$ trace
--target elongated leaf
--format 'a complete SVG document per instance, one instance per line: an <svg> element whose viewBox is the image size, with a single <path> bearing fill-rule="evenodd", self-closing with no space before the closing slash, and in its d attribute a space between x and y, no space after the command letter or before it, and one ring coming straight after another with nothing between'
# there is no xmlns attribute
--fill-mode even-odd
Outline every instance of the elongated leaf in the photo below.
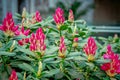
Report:
<svg viewBox="0 0 120 80"><path fill-rule="evenodd" d="M47 63L54 61L54 58L49 58L47 59L46 59L42 62Z"/></svg>
<svg viewBox="0 0 120 80"><path fill-rule="evenodd" d="M74 22L79 23L84 23L86 21L82 20L77 20Z"/></svg>
<svg viewBox="0 0 120 80"><path fill-rule="evenodd" d="M11 47L11 46L13 42L12 40L10 41L0 48L0 50L6 50Z"/></svg>
<svg viewBox="0 0 120 80"><path fill-rule="evenodd" d="M94 67L94 64L92 63L86 63L86 66L87 64L90 68L91 69L95 68Z"/></svg>
<svg viewBox="0 0 120 80"><path fill-rule="evenodd" d="M82 36L86 34L86 31L80 31L79 34L79 36Z"/></svg>
<svg viewBox="0 0 120 80"><path fill-rule="evenodd" d="M22 56L18 56L16 57L22 60L29 61L33 61L35 60L27 56L23 55Z"/></svg>
<svg viewBox="0 0 120 80"><path fill-rule="evenodd" d="M85 61L88 60L84 57L80 56L76 57L75 56L74 60L81 60Z"/></svg>
<svg viewBox="0 0 120 80"><path fill-rule="evenodd" d="M54 75L55 74L59 73L61 71L58 69L53 69L49 71L45 71L42 73L44 73L43 77L50 77Z"/></svg>
<svg viewBox="0 0 120 80"><path fill-rule="evenodd" d="M18 67L26 71L35 72L31 65L30 65L26 63L22 63L24 64L19 64Z"/></svg>
<svg viewBox="0 0 120 80"><path fill-rule="evenodd" d="M46 50L46 54L52 54L59 49L57 48L59 47L54 46L50 46L50 48Z"/></svg>
<svg viewBox="0 0 120 80"><path fill-rule="evenodd" d="M69 57L65 58L65 60L73 60L75 58L73 57Z"/></svg>
<svg viewBox="0 0 120 80"><path fill-rule="evenodd" d="M13 53L2 51L0 51L0 55L11 56L15 56L16 54L17 53Z"/></svg>
<svg viewBox="0 0 120 80"><path fill-rule="evenodd" d="M30 55L34 57L35 57L34 53L32 52L28 49L23 48L21 47L17 47L18 50L28 55Z"/></svg>
<svg viewBox="0 0 120 80"><path fill-rule="evenodd" d="M98 39L100 39L104 41L106 41L108 39L103 37L98 37Z"/></svg>
<svg viewBox="0 0 120 80"><path fill-rule="evenodd" d="M52 55L47 55L43 56L44 59L49 58L54 58L58 55L54 54Z"/></svg>
<svg viewBox="0 0 120 80"><path fill-rule="evenodd" d="M54 32L58 33L60 32L56 29L51 27L50 30L50 31L54 31Z"/></svg>
<svg viewBox="0 0 120 80"><path fill-rule="evenodd" d="M111 62L110 61L110 60L98 59L100 60L96 60L95 62L100 64L105 63Z"/></svg>
<svg viewBox="0 0 120 80"><path fill-rule="evenodd" d="M15 40L19 40L27 37L23 36L19 35L21 36L15 36L14 38Z"/></svg>
<svg viewBox="0 0 120 80"><path fill-rule="evenodd" d="M68 57L71 56L77 56L81 54L81 52L73 52L67 55Z"/></svg>
<svg viewBox="0 0 120 80"><path fill-rule="evenodd" d="M50 60L52 61L45 61L45 63L55 64L60 62L60 60L55 60L57 61Z"/></svg>
<svg viewBox="0 0 120 80"><path fill-rule="evenodd" d="M68 25L62 25L60 28L60 30L64 30L68 29Z"/></svg>
<svg viewBox="0 0 120 80"><path fill-rule="evenodd" d="M38 23L33 24L29 27L32 29L36 29L40 27L42 22L40 22Z"/></svg>

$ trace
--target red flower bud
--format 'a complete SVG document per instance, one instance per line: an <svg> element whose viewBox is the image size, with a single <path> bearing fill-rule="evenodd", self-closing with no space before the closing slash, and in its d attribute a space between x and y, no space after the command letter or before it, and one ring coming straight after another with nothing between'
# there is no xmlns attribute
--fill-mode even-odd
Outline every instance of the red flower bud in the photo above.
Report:
<svg viewBox="0 0 120 80"><path fill-rule="evenodd" d="M0 30L1 30L6 34L4 35L10 36L14 36L15 35L15 31L17 31L18 27L19 26L15 26L12 16L12 14L11 13L7 13L6 17L5 17L1 26L0 25Z"/></svg>
<svg viewBox="0 0 120 80"><path fill-rule="evenodd" d="M54 15L53 16L53 17L58 29L60 29L60 26L63 25L65 20L64 15L64 11L60 8L58 7L56 10Z"/></svg>
<svg viewBox="0 0 120 80"><path fill-rule="evenodd" d="M46 36L45 38L45 34L43 32L42 28L41 28L37 29L37 30L35 34L33 32L29 40L30 44L30 50L36 52L40 52L42 56L44 55L46 48L45 41L44 43Z"/></svg>
<svg viewBox="0 0 120 80"><path fill-rule="evenodd" d="M18 78L15 70L12 70L12 72L9 78L9 80L18 80Z"/></svg>
<svg viewBox="0 0 120 80"><path fill-rule="evenodd" d="M21 30L17 30L15 33L15 35L19 36L18 35L28 36L30 32L30 29L24 30L24 27L22 27ZM30 41L29 40L28 38L24 38L20 40L19 39L18 44L22 46Z"/></svg>
<svg viewBox="0 0 120 80"><path fill-rule="evenodd" d="M117 74L120 74L120 60L118 54L115 54L112 50L110 45L107 46L107 51L106 52L103 56L104 59L109 59L110 61L110 62L102 64L101 69L105 71L106 72L108 76L113 77Z"/></svg>
<svg viewBox="0 0 120 80"><path fill-rule="evenodd" d="M69 13L68 19L71 23L72 22L74 21L74 17L73 12L70 8Z"/></svg>
<svg viewBox="0 0 120 80"><path fill-rule="evenodd" d="M58 56L59 54L59 57L64 58L65 56L66 48L64 40L64 37L61 37L60 40L59 52Z"/></svg>
<svg viewBox="0 0 120 80"><path fill-rule="evenodd" d="M35 15L32 17L32 22L33 24L37 22L41 22L42 20L42 18L39 12L40 11L36 11Z"/></svg>
<svg viewBox="0 0 120 80"><path fill-rule="evenodd" d="M88 39L87 45L86 43L83 49L83 50L86 54L88 57L88 61L90 61L94 60L94 58L97 48L97 46L95 42L94 38L90 37Z"/></svg>

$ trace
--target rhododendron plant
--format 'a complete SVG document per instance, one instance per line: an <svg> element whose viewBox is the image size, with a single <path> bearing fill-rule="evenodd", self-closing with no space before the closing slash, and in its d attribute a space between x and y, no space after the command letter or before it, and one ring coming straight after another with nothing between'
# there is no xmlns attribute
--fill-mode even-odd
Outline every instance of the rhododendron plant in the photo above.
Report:
<svg viewBox="0 0 120 80"><path fill-rule="evenodd" d="M15 24L13 20L12 15L11 13L8 13L0 26L0 80L54 80L101 80L120 79L119 75L120 71L120 61L119 54L115 53L120 51L114 49L119 45L118 43L116 47L112 40L112 42L107 42L105 38L104 42L106 43L103 43L103 41L100 42L96 40L91 36L91 32L89 28L84 20L74 20L73 10L68 11L68 20L65 20L63 8L58 7L53 15L53 16L46 18L42 19L42 18L39 11L36 11L34 15L27 13L27 12L24 7L22 15L19 14L17 15L20 22ZM108 43L111 44L107 46L107 51L105 51L106 46ZM113 51L112 49L110 45L114 45L113 46ZM17 26L15 25L19 25L19 27Z"/></svg>

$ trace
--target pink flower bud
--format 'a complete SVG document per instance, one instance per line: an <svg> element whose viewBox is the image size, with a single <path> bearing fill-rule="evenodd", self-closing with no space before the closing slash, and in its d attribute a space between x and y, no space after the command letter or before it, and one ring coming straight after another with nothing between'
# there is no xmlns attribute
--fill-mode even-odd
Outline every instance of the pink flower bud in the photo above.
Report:
<svg viewBox="0 0 120 80"><path fill-rule="evenodd" d="M88 61L90 61L94 60L94 58L97 48L97 46L95 42L94 38L90 37L88 39L87 45L86 43L83 49L83 50L86 54L88 57Z"/></svg>
<svg viewBox="0 0 120 80"><path fill-rule="evenodd" d="M62 37L61 36L60 41L59 54L58 53L59 57L64 58L65 56L66 48L64 40L64 37Z"/></svg>
<svg viewBox="0 0 120 80"><path fill-rule="evenodd" d="M73 42L74 40L74 42L78 42L79 39L78 38L74 38Z"/></svg>
<svg viewBox="0 0 120 80"><path fill-rule="evenodd" d="M39 12L40 11L36 11L35 15L32 17L32 22L33 24L37 22L41 22L42 20L42 18Z"/></svg>
<svg viewBox="0 0 120 80"><path fill-rule="evenodd" d="M106 59L110 60L110 62L102 64L101 67L101 69L105 71L106 72L108 76L113 77L117 74L120 74L120 60L118 54L115 54L112 50L110 45L107 46L107 51L106 52L103 56L104 59Z"/></svg>
<svg viewBox="0 0 120 80"><path fill-rule="evenodd" d="M72 22L74 21L74 17L73 12L70 8L69 13L68 19L71 23Z"/></svg>
<svg viewBox="0 0 120 80"><path fill-rule="evenodd" d="M41 54L41 56L43 56L45 52L46 48L45 41L45 34L43 32L42 28L39 28L37 29L35 35L33 32L29 40L30 44L30 50L36 52L40 52Z"/></svg>
<svg viewBox="0 0 120 80"><path fill-rule="evenodd" d="M28 36L30 32L30 29L25 30L23 26L21 29L22 30L18 30L14 33L17 35L21 35Z"/></svg>
<svg viewBox="0 0 120 80"><path fill-rule="evenodd" d="M73 45L72 45L75 49L78 45L78 41L79 39L78 38L74 38L73 41Z"/></svg>
<svg viewBox="0 0 120 80"><path fill-rule="evenodd" d="M30 44L30 49L31 51L35 51L37 49L37 45L33 43Z"/></svg>
<svg viewBox="0 0 120 80"><path fill-rule="evenodd" d="M42 18L39 12L40 11L36 11L35 16L35 18L37 22L41 22L42 20Z"/></svg>
<svg viewBox="0 0 120 80"><path fill-rule="evenodd" d="M18 35L28 36L30 32L30 29L24 30L24 27L22 27L21 30L17 30L15 33L15 35L19 36ZM28 38L24 38L20 40L19 39L18 44L22 46L30 41L29 40Z"/></svg>
<svg viewBox="0 0 120 80"><path fill-rule="evenodd" d="M24 38L20 40L18 40L18 44L21 46L22 46L28 43L29 41L29 39L28 38Z"/></svg>
<svg viewBox="0 0 120 80"><path fill-rule="evenodd" d="M4 35L10 36L14 36L15 35L15 31L17 31L18 27L19 26L15 26L12 16L12 14L11 13L7 13L7 14L3 21L2 25L0 25L0 30L1 30L6 34Z"/></svg>
<svg viewBox="0 0 120 80"><path fill-rule="evenodd" d="M9 80L18 80L18 78L15 70L12 70L12 72L9 78Z"/></svg>
<svg viewBox="0 0 120 80"><path fill-rule="evenodd" d="M53 16L53 17L58 29L60 29L60 26L63 25L65 20L64 15L64 11L60 8L58 7L56 10L54 15Z"/></svg>
<svg viewBox="0 0 120 80"><path fill-rule="evenodd" d="M20 46L23 46L24 44L22 40L19 40L18 43Z"/></svg>

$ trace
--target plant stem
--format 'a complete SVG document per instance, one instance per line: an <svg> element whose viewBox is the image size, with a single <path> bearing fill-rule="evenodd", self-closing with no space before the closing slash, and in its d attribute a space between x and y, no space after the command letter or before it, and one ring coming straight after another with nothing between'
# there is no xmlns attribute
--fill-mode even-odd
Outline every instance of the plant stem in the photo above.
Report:
<svg viewBox="0 0 120 80"><path fill-rule="evenodd" d="M70 53L72 48L73 40L71 44L70 43L70 48L68 52L69 55Z"/></svg>
<svg viewBox="0 0 120 80"><path fill-rule="evenodd" d="M7 69L6 62L4 58L4 56L1 56L4 66L4 68L8 75L9 75L9 73Z"/></svg>
<svg viewBox="0 0 120 80"><path fill-rule="evenodd" d="M59 31L60 33L60 38L62 35L61 30Z"/></svg>
<svg viewBox="0 0 120 80"><path fill-rule="evenodd" d="M63 73L64 71L64 58L62 58L60 64L60 69Z"/></svg>

